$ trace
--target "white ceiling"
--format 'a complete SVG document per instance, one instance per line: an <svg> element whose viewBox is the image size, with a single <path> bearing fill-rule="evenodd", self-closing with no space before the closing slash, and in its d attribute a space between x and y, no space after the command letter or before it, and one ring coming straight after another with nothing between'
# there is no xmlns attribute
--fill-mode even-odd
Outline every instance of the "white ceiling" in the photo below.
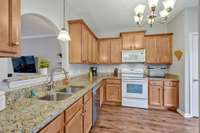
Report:
<svg viewBox="0 0 200 133"><path fill-rule="evenodd" d="M70 7L69 12L68 10L67 17L68 15L70 19L79 18L80 18L84 19L89 26L94 32L99 33L104 32L102 31L107 31L115 29L130 27L134 27L135 23L133 18L134 14L134 9L137 5L141 3L147 5L148 0L66 0L68 5L66 6ZM175 16L181 11L185 8L198 5L198 0L177 0L175 6L175 8L173 12L171 17ZM161 10L163 9L162 0L160 0L159 3L158 9Z"/></svg>

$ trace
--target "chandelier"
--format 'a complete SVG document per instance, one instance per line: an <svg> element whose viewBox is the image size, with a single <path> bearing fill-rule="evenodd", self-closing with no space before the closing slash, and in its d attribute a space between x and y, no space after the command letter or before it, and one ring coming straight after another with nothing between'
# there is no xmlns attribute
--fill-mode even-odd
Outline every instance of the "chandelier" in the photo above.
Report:
<svg viewBox="0 0 200 133"><path fill-rule="evenodd" d="M142 25L145 20L151 27L152 27L155 22L164 23L166 22L170 15L174 7L176 0L164 0L162 4L163 4L164 8L163 10L159 11L158 10L159 14L159 15L156 14L157 8L159 1L160 0L148 0L149 10L149 12L147 18L144 20L144 14L145 12L146 6L142 4L139 4L139 5L135 7L135 14L134 19L137 25Z"/></svg>

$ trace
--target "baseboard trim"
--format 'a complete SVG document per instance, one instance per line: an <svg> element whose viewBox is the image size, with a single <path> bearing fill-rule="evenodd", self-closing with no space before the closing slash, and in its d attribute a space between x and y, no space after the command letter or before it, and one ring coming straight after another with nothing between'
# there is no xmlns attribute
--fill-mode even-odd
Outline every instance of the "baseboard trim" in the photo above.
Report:
<svg viewBox="0 0 200 133"><path fill-rule="evenodd" d="M192 118L194 116L190 115L192 114L186 113L179 108L178 107L177 111L179 114L186 118Z"/></svg>

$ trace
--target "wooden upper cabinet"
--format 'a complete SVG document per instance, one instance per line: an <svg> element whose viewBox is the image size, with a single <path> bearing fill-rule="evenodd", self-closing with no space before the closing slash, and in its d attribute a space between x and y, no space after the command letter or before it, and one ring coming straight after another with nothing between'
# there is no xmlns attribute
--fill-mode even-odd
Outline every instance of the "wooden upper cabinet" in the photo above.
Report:
<svg viewBox="0 0 200 133"><path fill-rule="evenodd" d="M88 63L90 63L91 65L92 61L92 55L93 41L93 36L90 34L88 34Z"/></svg>
<svg viewBox="0 0 200 133"><path fill-rule="evenodd" d="M69 25L69 29L71 40L69 43L69 62L72 64L77 64L82 63L82 31L81 33L82 29L82 25L79 23L74 23Z"/></svg>
<svg viewBox="0 0 200 133"><path fill-rule="evenodd" d="M157 53L158 55L157 50L157 42L156 44L157 41L156 37L145 37L145 41L146 45L145 43L146 51L146 63L149 64L154 63L158 63L159 59L158 61Z"/></svg>
<svg viewBox="0 0 200 133"><path fill-rule="evenodd" d="M81 50L82 54L82 63L87 63L88 59L88 39L89 33L85 26L83 24L82 27L82 52Z"/></svg>
<svg viewBox="0 0 200 133"><path fill-rule="evenodd" d="M69 21L69 30L71 39L69 49L69 60L71 64L92 64L97 63L97 56L98 56L96 51L98 51L97 43L96 40L97 40L95 35L94 34L85 23L81 20L73 20Z"/></svg>
<svg viewBox="0 0 200 133"><path fill-rule="evenodd" d="M149 64L171 64L172 62L172 33L168 33L166 34L149 35L147 35L145 36L145 40L146 56L146 63Z"/></svg>
<svg viewBox="0 0 200 133"><path fill-rule="evenodd" d="M109 64L110 62L110 39L100 39L99 42L99 63L104 64Z"/></svg>
<svg viewBox="0 0 200 133"><path fill-rule="evenodd" d="M93 38L92 49L92 63L94 64L98 63L98 43L96 38Z"/></svg>
<svg viewBox="0 0 200 133"><path fill-rule="evenodd" d="M123 50L131 50L144 49L144 34L145 32L143 31L141 32L131 32L121 33L122 40L123 46Z"/></svg>
<svg viewBox="0 0 200 133"><path fill-rule="evenodd" d="M164 64L171 64L172 62L172 37L171 35L167 35L165 36L160 36L158 39L158 47L157 45L158 49L159 59L159 63Z"/></svg>
<svg viewBox="0 0 200 133"><path fill-rule="evenodd" d="M122 45L122 41L119 37L119 39L111 39L110 47L111 51L111 53L110 56L111 54L110 60L111 64L120 64L122 62L121 55Z"/></svg>
<svg viewBox="0 0 200 133"><path fill-rule="evenodd" d="M98 61L97 57L98 55L98 50L97 39L93 36L90 34L89 33L88 39L89 43L88 41L88 63L91 64L96 64Z"/></svg>
<svg viewBox="0 0 200 133"><path fill-rule="evenodd" d="M0 45L0 57L10 57L19 56L20 52L20 40L21 34L20 36L21 30L21 4L20 0L2 0L0 6Z"/></svg>

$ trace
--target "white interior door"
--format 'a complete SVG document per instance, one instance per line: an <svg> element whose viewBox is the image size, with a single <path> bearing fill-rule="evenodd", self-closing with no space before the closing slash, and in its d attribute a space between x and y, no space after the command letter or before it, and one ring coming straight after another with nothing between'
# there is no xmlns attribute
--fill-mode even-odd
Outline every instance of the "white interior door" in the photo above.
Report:
<svg viewBox="0 0 200 133"><path fill-rule="evenodd" d="M196 117L199 117L199 54L198 50L199 52L199 46L198 48L199 42L198 44L199 35L195 33L196 34L192 34L191 37L190 55L190 89L191 95L190 93L191 101L191 114Z"/></svg>

